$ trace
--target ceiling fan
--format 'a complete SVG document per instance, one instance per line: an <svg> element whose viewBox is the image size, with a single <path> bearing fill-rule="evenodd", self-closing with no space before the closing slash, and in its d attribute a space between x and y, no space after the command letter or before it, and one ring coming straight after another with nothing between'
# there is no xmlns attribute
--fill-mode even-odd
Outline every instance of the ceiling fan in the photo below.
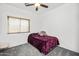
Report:
<svg viewBox="0 0 79 59"><path fill-rule="evenodd" d="M38 7L40 6L46 8L48 8L48 6L44 4L40 3L30 3L32 4L28 3L25 3L25 6L35 6L36 7L35 10L38 11Z"/></svg>

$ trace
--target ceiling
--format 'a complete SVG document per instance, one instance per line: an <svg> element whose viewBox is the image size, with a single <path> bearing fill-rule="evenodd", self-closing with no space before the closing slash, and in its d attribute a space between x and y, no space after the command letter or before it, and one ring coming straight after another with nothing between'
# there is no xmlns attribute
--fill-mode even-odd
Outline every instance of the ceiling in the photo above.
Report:
<svg viewBox="0 0 79 59"><path fill-rule="evenodd" d="M45 13L58 7L64 4L65 3L44 3L49 6L48 7L48 8L39 7L39 10L37 11L35 11L35 7L33 6L27 7L23 4L25 3L5 3L7 4L21 9L27 10L34 13L41 13L39 14L44 13Z"/></svg>

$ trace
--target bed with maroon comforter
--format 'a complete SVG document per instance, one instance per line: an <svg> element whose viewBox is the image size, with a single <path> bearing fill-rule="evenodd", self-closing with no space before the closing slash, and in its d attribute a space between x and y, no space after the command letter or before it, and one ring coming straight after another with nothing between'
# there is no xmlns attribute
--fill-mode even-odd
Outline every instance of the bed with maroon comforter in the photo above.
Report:
<svg viewBox="0 0 79 59"><path fill-rule="evenodd" d="M46 36L48 35L44 36L41 36L37 33L33 33L29 35L28 38L28 43L29 43L38 49L40 52L45 54L45 55L49 53L51 48L55 48L58 44L59 46L59 42L57 38L52 36Z"/></svg>

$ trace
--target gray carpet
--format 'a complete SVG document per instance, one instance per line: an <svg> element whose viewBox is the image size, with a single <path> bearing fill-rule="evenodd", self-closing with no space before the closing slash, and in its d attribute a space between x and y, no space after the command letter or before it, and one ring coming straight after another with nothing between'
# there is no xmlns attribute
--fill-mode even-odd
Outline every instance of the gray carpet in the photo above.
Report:
<svg viewBox="0 0 79 59"><path fill-rule="evenodd" d="M29 44L25 44L15 47L3 50L0 51L0 56L79 56L79 53L74 52L60 47L58 46L55 48L50 52L46 55L44 55L44 54L39 52L36 48Z"/></svg>

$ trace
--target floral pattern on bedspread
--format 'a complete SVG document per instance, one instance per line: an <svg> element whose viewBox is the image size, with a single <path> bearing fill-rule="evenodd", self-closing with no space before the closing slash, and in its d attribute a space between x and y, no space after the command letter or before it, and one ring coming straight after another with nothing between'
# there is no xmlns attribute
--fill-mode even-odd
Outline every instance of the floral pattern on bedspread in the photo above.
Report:
<svg viewBox="0 0 79 59"><path fill-rule="evenodd" d="M37 33L33 33L31 34L30 34L28 38L28 42L35 47L41 52L45 54L45 55L49 53L51 48L53 48L57 46L58 44L59 46L59 43L58 38L51 36L46 36L48 35L44 36L37 35L39 34Z"/></svg>

